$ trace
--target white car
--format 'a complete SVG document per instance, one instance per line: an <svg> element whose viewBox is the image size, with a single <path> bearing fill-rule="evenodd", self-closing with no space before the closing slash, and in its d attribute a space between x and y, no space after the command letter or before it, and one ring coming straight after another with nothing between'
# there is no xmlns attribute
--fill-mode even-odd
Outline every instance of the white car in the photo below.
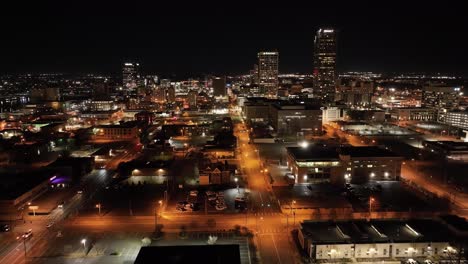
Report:
<svg viewBox="0 0 468 264"><path fill-rule="evenodd" d="M194 190L190 191L190 196L196 196L194 197L198 196L198 191L197 190Z"/></svg>

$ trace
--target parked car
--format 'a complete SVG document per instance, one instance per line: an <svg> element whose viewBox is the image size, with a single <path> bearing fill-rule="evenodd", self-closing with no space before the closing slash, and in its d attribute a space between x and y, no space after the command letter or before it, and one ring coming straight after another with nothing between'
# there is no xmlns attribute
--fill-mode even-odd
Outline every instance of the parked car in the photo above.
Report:
<svg viewBox="0 0 468 264"><path fill-rule="evenodd" d="M10 226L7 224L3 224L1 225L0 226L0 232L6 232L10 231Z"/></svg>
<svg viewBox="0 0 468 264"><path fill-rule="evenodd" d="M194 197L198 196L198 191L197 190L194 190L190 191L190 196L194 196Z"/></svg>
<svg viewBox="0 0 468 264"><path fill-rule="evenodd" d="M220 203L218 204L217 204L215 208L217 209L215 210L221 211L226 209L227 207L224 203Z"/></svg>
<svg viewBox="0 0 468 264"><path fill-rule="evenodd" d="M200 204L198 203L190 203L190 208L192 211L196 211L200 210Z"/></svg>
<svg viewBox="0 0 468 264"><path fill-rule="evenodd" d="M188 209L186 208L191 206L190 205L187 201L180 201L182 202L178 202L176 206L176 209L180 211L184 211ZM184 210L179 210L182 209Z"/></svg>

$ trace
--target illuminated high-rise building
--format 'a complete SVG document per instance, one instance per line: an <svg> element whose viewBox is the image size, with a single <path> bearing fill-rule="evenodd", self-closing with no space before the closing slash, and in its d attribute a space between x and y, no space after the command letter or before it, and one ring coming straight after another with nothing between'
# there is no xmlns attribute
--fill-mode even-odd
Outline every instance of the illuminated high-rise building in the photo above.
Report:
<svg viewBox="0 0 468 264"><path fill-rule="evenodd" d="M261 91L265 96L270 97L276 97L278 88L278 72L279 52L258 52L258 83Z"/></svg>
<svg viewBox="0 0 468 264"><path fill-rule="evenodd" d="M213 95L216 96L226 96L226 78L224 77L215 77L212 79Z"/></svg>
<svg viewBox="0 0 468 264"><path fill-rule="evenodd" d="M140 83L142 79L140 73L140 64L138 63L131 63L127 62L123 64L122 73L123 74L122 79L122 83L124 88L131 89L135 89Z"/></svg>
<svg viewBox="0 0 468 264"><path fill-rule="evenodd" d="M322 98L326 101L333 101L335 92L336 69L337 47L337 31L331 28L320 28L317 32L315 37L314 44L314 94Z"/></svg>

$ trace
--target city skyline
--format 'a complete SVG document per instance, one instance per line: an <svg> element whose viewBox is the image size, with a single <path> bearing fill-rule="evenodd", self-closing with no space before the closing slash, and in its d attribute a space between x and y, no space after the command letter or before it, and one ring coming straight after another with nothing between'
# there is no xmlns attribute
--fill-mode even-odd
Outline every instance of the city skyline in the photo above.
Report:
<svg viewBox="0 0 468 264"><path fill-rule="evenodd" d="M305 5L271 6L252 3L247 9L242 5L225 7L207 4L188 4L178 8L169 4L150 6L132 7L128 9L118 5L109 6L99 5L89 8L85 5L68 7L51 4L46 4L24 9L10 7L12 12L1 18L5 36L0 54L4 62L0 67L0 73L49 72L82 73L94 72L119 74L121 63L128 61L140 61L144 73L176 74L176 75L209 73L218 74L236 74L247 73L256 60L255 55L262 50L276 50L281 53L280 72L313 73L313 47L315 32L321 27L333 27L339 30L337 72L350 71L402 72L432 72L453 73L466 76L468 72L468 55L463 46L467 25L463 23L461 13L463 9L454 4L442 4L436 7L397 3L386 9L374 8L364 3L351 5L344 3L334 9L321 4L313 6ZM437 19L430 19L431 14L437 15Z"/></svg>

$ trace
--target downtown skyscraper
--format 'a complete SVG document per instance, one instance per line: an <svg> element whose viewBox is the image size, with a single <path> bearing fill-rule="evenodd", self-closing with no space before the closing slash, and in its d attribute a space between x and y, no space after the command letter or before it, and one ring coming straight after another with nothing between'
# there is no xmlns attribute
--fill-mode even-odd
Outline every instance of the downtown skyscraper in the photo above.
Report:
<svg viewBox="0 0 468 264"><path fill-rule="evenodd" d="M122 71L122 83L123 87L129 90L133 90L134 89L139 85L141 81L140 64L138 63L133 63L127 62L123 64Z"/></svg>
<svg viewBox="0 0 468 264"><path fill-rule="evenodd" d="M261 92L267 97L276 97L278 88L278 76L279 52L268 52L264 51L258 53L258 82Z"/></svg>
<svg viewBox="0 0 468 264"><path fill-rule="evenodd" d="M337 31L331 28L320 28L316 34L314 42L314 69L313 73L314 77L314 94L320 97L325 101L330 102L334 100L336 74L337 46Z"/></svg>

